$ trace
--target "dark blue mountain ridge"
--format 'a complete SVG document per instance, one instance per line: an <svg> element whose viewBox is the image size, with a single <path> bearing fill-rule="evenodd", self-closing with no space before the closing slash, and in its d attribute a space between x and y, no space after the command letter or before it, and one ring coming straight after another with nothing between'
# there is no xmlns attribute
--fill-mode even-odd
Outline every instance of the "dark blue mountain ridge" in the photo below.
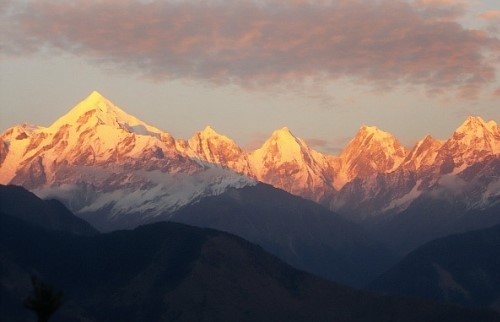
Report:
<svg viewBox="0 0 500 322"><path fill-rule="evenodd" d="M396 265L378 278L370 285L370 289L393 294L400 294L473 307L490 307L500 311L500 224L490 228L452 235L429 242L410 253Z"/></svg>
<svg viewBox="0 0 500 322"><path fill-rule="evenodd" d="M81 235L93 235L99 232L87 222L76 216L70 211L60 202L54 199L48 200L42 200L32 193L22 187L13 185L0 185L0 211L8 215L51 230L64 231Z"/></svg>
<svg viewBox="0 0 500 322"><path fill-rule="evenodd" d="M64 302L51 321L301 321L493 321L499 321L500 315L490 311L474 311L452 306L433 304L427 301L411 300L389 296L377 296L338 285L297 270L265 252L259 247L235 236L209 229L202 229L175 223L159 223L143 226L130 231L119 231L91 236L81 236L46 229L19 219L0 213L4 229L0 239L0 297L0 316L7 321L33 321L33 316L20 304L30 291L30 274L34 272L44 281L64 293Z"/></svg>

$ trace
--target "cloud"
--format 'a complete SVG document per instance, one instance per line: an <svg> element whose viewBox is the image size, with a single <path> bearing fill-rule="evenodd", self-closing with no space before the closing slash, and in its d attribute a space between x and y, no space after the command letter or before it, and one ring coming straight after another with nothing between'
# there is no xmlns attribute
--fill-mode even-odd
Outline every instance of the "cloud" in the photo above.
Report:
<svg viewBox="0 0 500 322"><path fill-rule="evenodd" d="M439 180L437 185L433 189L430 193L430 196L434 198L440 199L448 197L454 197L456 198L464 193L464 189L467 187L467 183L462 179L456 175L443 175Z"/></svg>
<svg viewBox="0 0 500 322"><path fill-rule="evenodd" d="M353 138L351 137L339 137L328 140L314 138L308 138L304 139L307 144L314 149L322 152L326 152L332 155L339 155L346 146Z"/></svg>
<svg viewBox="0 0 500 322"><path fill-rule="evenodd" d="M500 19L500 10L488 10L490 11L486 11L480 14L479 13L479 18L487 20L495 19Z"/></svg>
<svg viewBox="0 0 500 322"><path fill-rule="evenodd" d="M420 10L420 14L424 16L428 19L432 19L440 21L452 21L456 19L465 15L468 6L468 2L464 0L415 0L414 3L416 7Z"/></svg>
<svg viewBox="0 0 500 322"><path fill-rule="evenodd" d="M178 79L190 79L217 84L233 84L252 89L267 89L274 86L300 85L308 81L327 82L346 79L384 89L402 85L421 86L431 93L455 92L467 97L474 97L484 87L494 82L496 65L487 57L500 52L499 40L482 31L466 29L456 22L436 18L436 11L428 8L458 8L460 1L444 7L441 1L420 0L415 4L390 0L286 1L133 1L129 0L89 1L53 1L41 0L4 10L1 17L2 41L0 49L4 56L32 54L42 52L69 52L98 64L111 65L118 69L132 72L153 80Z"/></svg>
<svg viewBox="0 0 500 322"><path fill-rule="evenodd" d="M251 134L250 141L242 148L246 151L253 151L260 148L264 143L270 136L270 133L259 132L255 132Z"/></svg>
<svg viewBox="0 0 500 322"><path fill-rule="evenodd" d="M303 140L309 145L309 146L315 150L332 154L339 154L342 149L342 148L335 145L334 142L327 140L315 138L307 138Z"/></svg>
<svg viewBox="0 0 500 322"><path fill-rule="evenodd" d="M491 10L483 12L482 13L478 15L478 18L485 22L487 24L485 30L486 30L492 35L500 36L500 10Z"/></svg>

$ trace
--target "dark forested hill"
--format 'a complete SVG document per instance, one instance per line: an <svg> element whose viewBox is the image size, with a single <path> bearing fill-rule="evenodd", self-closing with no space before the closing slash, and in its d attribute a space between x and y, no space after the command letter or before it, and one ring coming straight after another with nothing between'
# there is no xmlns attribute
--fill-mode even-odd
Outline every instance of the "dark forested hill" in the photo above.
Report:
<svg viewBox="0 0 500 322"><path fill-rule="evenodd" d="M500 224L491 228L453 235L430 242L407 255L402 261L379 278L371 285L371 289L392 293L416 296L439 301L471 306L493 307L500 311Z"/></svg>
<svg viewBox="0 0 500 322"><path fill-rule="evenodd" d="M381 297L349 289L294 269L252 244L229 234L172 223L159 223L140 227L132 231L121 231L87 237L47 230L1 213L3 227L0 239L0 315L4 321L33 321L35 317L21 306L22 300L31 292L30 275L34 273L55 289L64 293L64 304L50 321L310 321L498 321L500 317L492 312L475 311L394 297Z"/></svg>

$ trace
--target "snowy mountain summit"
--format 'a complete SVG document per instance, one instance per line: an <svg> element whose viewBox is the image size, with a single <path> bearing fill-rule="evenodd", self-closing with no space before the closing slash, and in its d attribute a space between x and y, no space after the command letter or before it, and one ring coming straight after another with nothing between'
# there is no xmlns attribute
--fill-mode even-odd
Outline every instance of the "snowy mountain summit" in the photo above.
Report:
<svg viewBox="0 0 500 322"><path fill-rule="evenodd" d="M446 141L439 141L427 136L409 150L400 144L394 136L375 127L363 126L338 156L326 155L314 150L285 127L276 131L256 151L244 151L232 140L208 126L188 140L179 139L130 115L97 92L94 92L47 128L25 125L14 126L0 136L0 183L21 185L44 197L54 197L60 199L76 213L93 221L127 222L133 217L151 220L208 196L220 194L230 187L240 188L260 181L320 203L345 215L357 217L387 213L403 209L424 194L441 195L436 192L451 186L446 183L454 180L464 186L477 188L466 198L470 207L484 207L499 200L500 154L500 129L494 121L486 122L479 117L469 117Z"/></svg>
<svg viewBox="0 0 500 322"><path fill-rule="evenodd" d="M122 221L121 215L128 215L153 217L172 211L206 196L220 194L230 187L241 187L254 184L253 180L228 169L202 164L179 151L172 136L129 115L97 92L94 92L47 128L35 128L15 127L6 131L0 138L1 145L6 151L5 157L0 166L1 183L22 185L41 196L61 199L76 213L93 221Z"/></svg>
<svg viewBox="0 0 500 322"><path fill-rule="evenodd" d="M151 126L128 114L107 99L98 92L94 91L85 99L77 105L66 114L53 123L49 128L58 129L65 125L90 126L108 126L112 128L121 129L126 132L143 135L157 136L162 132L156 128Z"/></svg>

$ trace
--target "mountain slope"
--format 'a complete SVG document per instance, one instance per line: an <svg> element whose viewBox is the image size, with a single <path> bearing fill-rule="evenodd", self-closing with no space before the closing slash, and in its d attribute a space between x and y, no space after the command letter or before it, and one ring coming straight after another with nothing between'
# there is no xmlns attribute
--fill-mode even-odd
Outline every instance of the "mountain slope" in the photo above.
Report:
<svg viewBox="0 0 500 322"><path fill-rule="evenodd" d="M326 278L349 285L362 286L391 265L394 260L393 256L361 228L311 201L300 198L264 184L259 184L254 186L237 189L231 189L220 195L209 198L205 198L170 215L166 219L200 227L206 227L233 233L261 246L266 250L293 266Z"/></svg>
<svg viewBox="0 0 500 322"><path fill-rule="evenodd" d="M486 228L500 223L500 159L496 158L490 158L469 167L457 175L447 175L440 177L431 188L419 192L415 199L404 209L394 214L365 220L363 226L387 245L392 245L391 249L399 253L404 254L431 240L452 234L464 232L470 230Z"/></svg>
<svg viewBox="0 0 500 322"><path fill-rule="evenodd" d="M22 185L44 198L57 198L78 215L89 220L100 229L110 230L135 226L208 197L220 194L228 189L248 186L260 181L321 204L349 219L368 225L374 221L384 222L409 209L417 207L421 200L430 197L448 204L459 195L464 204L464 211L482 210L495 205L500 201L500 179L497 162L500 158L500 129L494 121L486 122L479 117L469 117L446 141L439 141L427 136L410 151L403 147L394 136L375 127L363 126L339 156L324 155L310 148L305 141L293 135L287 127L275 131L261 147L254 151L244 151L233 141L208 127L185 142L128 114L98 93L94 92L48 128L20 125L8 130L0 136L0 183Z"/></svg>
<svg viewBox="0 0 500 322"><path fill-rule="evenodd" d="M436 160L438 152L443 144L443 142L435 139L431 136L427 135L415 145L407 155L404 162L404 168L411 170L420 170L433 166Z"/></svg>
<svg viewBox="0 0 500 322"><path fill-rule="evenodd" d="M494 307L500 312L500 224L491 228L450 236L430 242L410 253L398 264L372 283L371 289L387 292L415 296L439 301L471 306Z"/></svg>
<svg viewBox="0 0 500 322"><path fill-rule="evenodd" d="M262 182L267 183L296 195L302 196L315 201L320 201L331 194L335 190L332 185L334 169L327 158L321 154L313 150L301 139L294 136L289 129L285 127L272 133L271 137L258 149L252 152L249 156L249 161L252 173L250 175Z"/></svg>
<svg viewBox="0 0 500 322"><path fill-rule="evenodd" d="M233 236L211 230L205 230L172 223L162 223L140 227L132 231L122 231L85 238L46 231L0 213L6 226L5 233L0 236L0 269L2 273L0 281L0 312L2 317L14 322L32 320L32 316L18 304L30 292L29 272L36 271L41 279L64 292L65 302L53 318L53 322L70 320L101 321L310 321L487 321L497 321L499 316L492 312L471 311L449 306L440 306L426 302L370 295L328 282L296 270L263 252L260 248Z"/></svg>
<svg viewBox="0 0 500 322"><path fill-rule="evenodd" d="M45 201L40 199L30 192L21 187L9 185L9 186L0 185L0 212L27 222L33 224L52 230L69 232L74 234L83 235L94 235L99 232L86 222L73 214L57 200L51 200Z"/></svg>
<svg viewBox="0 0 500 322"><path fill-rule="evenodd" d="M500 202L500 130L494 121L486 122L478 117L469 117L454 133L449 139L443 142L435 140L429 136L420 141L407 155L402 164L396 169L387 173L379 172L366 177L359 176L347 183L333 198L329 206L336 211L357 221L371 220L376 216L382 223L388 215L403 212L419 203L419 198L426 198L430 197L434 200L441 200L445 203L453 203L458 191L461 196L460 202L464 202L464 210L484 209ZM369 164L368 159L362 164Z"/></svg>
<svg viewBox="0 0 500 322"><path fill-rule="evenodd" d="M342 165L339 174L347 183L355 178L365 178L377 173L385 173L393 171L403 162L407 154L407 150L401 145L397 139L390 134L374 127L363 126L356 135L341 152L339 157Z"/></svg>
<svg viewBox="0 0 500 322"><path fill-rule="evenodd" d="M500 154L500 129L494 121L486 122L479 117L468 117L464 122L453 134L451 138L446 141L440 149L437 158L442 164L441 170L445 173L453 172L457 173L469 166L484 160L487 156Z"/></svg>
<svg viewBox="0 0 500 322"><path fill-rule="evenodd" d="M174 210L203 196L221 193L228 187L238 187L253 184L252 180L227 169L222 169L204 164L178 151L175 140L171 135L147 124L128 114L98 93L94 92L47 128L16 127L5 132L1 139L7 149L6 157L0 168L0 176L3 182L20 185L31 190L41 197L59 199L80 216L99 213L104 215L92 224L99 224L108 221L107 228L116 222L114 229L127 226L124 222L131 218L119 218L135 210L140 215L133 217L134 224L140 223L141 216L154 216L164 212Z"/></svg>
<svg viewBox="0 0 500 322"><path fill-rule="evenodd" d="M232 140L218 133L208 125L204 130L194 134L193 137L186 142L178 141L177 146L180 151L190 157L204 161L211 164L220 165L227 167L234 170L239 173L246 174L250 172L246 153Z"/></svg>

